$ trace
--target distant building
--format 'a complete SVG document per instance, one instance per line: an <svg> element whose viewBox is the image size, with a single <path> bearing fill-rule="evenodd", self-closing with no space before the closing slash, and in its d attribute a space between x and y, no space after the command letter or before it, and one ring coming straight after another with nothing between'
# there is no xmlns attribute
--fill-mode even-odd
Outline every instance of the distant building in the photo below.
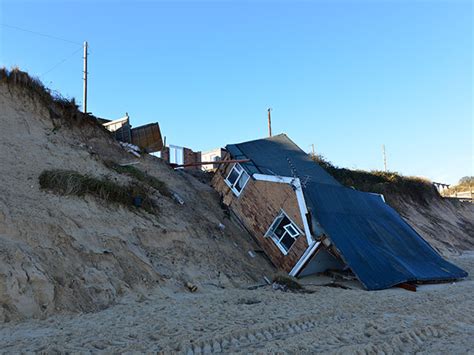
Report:
<svg viewBox="0 0 474 355"><path fill-rule="evenodd" d="M225 154L225 150L222 148L217 148L212 150L204 152L201 153L201 161L204 162L217 162L223 159L223 158ZM211 164L209 165L202 165L202 170L207 171L214 171L218 168L218 164Z"/></svg>

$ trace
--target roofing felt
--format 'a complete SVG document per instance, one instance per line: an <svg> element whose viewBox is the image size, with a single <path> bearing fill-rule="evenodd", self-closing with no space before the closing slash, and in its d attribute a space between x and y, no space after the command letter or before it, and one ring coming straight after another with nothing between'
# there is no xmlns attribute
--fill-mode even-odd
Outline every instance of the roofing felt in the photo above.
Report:
<svg viewBox="0 0 474 355"><path fill-rule="evenodd" d="M467 276L466 272L445 260L407 223L389 206L383 201L380 195L358 191L341 185L285 135L279 135L274 137L226 146L234 159L250 159L251 162L242 164L250 174L258 173L282 176L298 176L303 182L303 191L308 208L312 216L322 228L322 232L332 241L344 260L365 287L370 290L387 288L403 282L414 281L427 281L459 279Z"/></svg>
<svg viewBox="0 0 474 355"><path fill-rule="evenodd" d="M466 272L446 261L405 221L401 218L397 212L383 201L380 195L362 192L349 188L310 183L305 192L312 206L312 212L340 253L344 261L354 272L365 287L370 290L383 289L408 281L428 281L457 279L467 276Z"/></svg>

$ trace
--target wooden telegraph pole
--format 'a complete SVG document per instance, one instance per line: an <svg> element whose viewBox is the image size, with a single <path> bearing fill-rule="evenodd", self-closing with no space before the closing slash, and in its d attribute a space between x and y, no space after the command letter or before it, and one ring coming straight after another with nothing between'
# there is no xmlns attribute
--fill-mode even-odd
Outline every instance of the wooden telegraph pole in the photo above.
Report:
<svg viewBox="0 0 474 355"><path fill-rule="evenodd" d="M268 123L269 137L272 137L271 118L271 110L273 109L269 108L268 109Z"/></svg>
<svg viewBox="0 0 474 355"><path fill-rule="evenodd" d="M88 51L88 42L84 40L84 45L83 68L84 66L83 73L83 113L87 113L87 79L88 73L87 69Z"/></svg>

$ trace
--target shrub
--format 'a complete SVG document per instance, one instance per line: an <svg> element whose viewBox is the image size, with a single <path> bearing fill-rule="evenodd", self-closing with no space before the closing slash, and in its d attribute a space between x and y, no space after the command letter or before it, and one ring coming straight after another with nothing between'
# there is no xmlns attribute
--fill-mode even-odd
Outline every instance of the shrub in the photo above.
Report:
<svg viewBox="0 0 474 355"><path fill-rule="evenodd" d="M151 213L156 212L156 207L148 196L147 190L143 187L138 185L134 185L122 186L108 179L100 179L79 173L74 171L64 170L47 170L42 172L39 178L40 187L43 189L48 189L62 195L76 195L78 196L91 195L106 201L118 203L131 207L134 206L134 199L139 196L142 200L141 207Z"/></svg>
<svg viewBox="0 0 474 355"><path fill-rule="evenodd" d="M439 196L437 190L429 180L417 177L407 177L395 172L374 171L352 170L335 166L330 162L326 160L322 155L311 158L342 184L349 187L353 187L361 191L378 193L382 194L387 193L396 193L408 195L415 200L419 202L424 202L427 198Z"/></svg>
<svg viewBox="0 0 474 355"><path fill-rule="evenodd" d="M105 161L104 164L109 168L121 174L126 175L146 184L159 191L162 196L171 197L172 194L165 183L157 178L135 167L130 165L122 166L114 162L110 161Z"/></svg>
<svg viewBox="0 0 474 355"><path fill-rule="evenodd" d="M292 290L301 290L302 286L295 277L289 276L288 274L280 272L280 273L275 274L272 278L272 282L275 283L285 286L287 289Z"/></svg>

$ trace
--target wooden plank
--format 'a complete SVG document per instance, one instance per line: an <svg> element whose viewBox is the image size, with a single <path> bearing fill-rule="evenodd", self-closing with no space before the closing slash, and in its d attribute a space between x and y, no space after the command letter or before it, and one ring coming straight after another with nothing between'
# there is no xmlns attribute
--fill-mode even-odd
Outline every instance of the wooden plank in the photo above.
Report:
<svg viewBox="0 0 474 355"><path fill-rule="evenodd" d="M199 162L177 165L179 164L170 164L173 168L177 168L186 167L196 166L216 164L216 165L234 163L241 163L248 162L251 160L249 159L242 159L238 160L226 160L207 162Z"/></svg>

